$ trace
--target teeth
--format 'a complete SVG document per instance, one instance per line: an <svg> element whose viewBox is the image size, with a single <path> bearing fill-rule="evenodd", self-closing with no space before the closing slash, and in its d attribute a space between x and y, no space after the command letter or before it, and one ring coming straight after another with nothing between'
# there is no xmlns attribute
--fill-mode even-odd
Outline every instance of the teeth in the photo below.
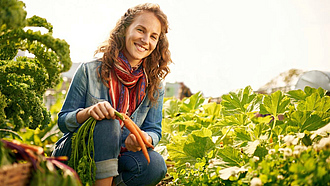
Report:
<svg viewBox="0 0 330 186"><path fill-rule="evenodd" d="M138 49L141 51L146 51L146 49L139 45L137 45Z"/></svg>

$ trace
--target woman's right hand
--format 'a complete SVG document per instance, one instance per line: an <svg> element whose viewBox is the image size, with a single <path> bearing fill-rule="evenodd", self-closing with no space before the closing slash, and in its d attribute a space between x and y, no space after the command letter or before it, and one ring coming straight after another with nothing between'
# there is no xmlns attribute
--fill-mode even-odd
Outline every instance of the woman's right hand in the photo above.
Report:
<svg viewBox="0 0 330 186"><path fill-rule="evenodd" d="M77 120L78 123L82 123L88 119L90 117L92 117L97 120L108 119L116 119L115 110L108 101L103 101L82 110L78 112L76 116Z"/></svg>
<svg viewBox="0 0 330 186"><path fill-rule="evenodd" d="M97 120L101 120L106 118L107 119L116 119L115 110L108 101L102 101L104 102L100 102L88 108L87 114Z"/></svg>

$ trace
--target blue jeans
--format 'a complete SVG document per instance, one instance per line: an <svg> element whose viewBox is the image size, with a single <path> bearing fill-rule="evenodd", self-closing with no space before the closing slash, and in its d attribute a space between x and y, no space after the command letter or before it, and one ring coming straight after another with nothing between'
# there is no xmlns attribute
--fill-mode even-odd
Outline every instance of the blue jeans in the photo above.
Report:
<svg viewBox="0 0 330 186"><path fill-rule="evenodd" d="M162 156L151 149L147 149L150 157L150 164L149 164L141 151L135 152L128 151L120 154L121 142L121 129L118 120L107 120L97 121L94 131L94 143L96 170L96 179L100 179L110 177L114 177L114 180L117 186L126 185L136 185L140 186L145 185L155 185L164 178L167 171L166 165ZM71 138L73 133L66 133L56 144L53 156L66 156L70 157L71 151Z"/></svg>

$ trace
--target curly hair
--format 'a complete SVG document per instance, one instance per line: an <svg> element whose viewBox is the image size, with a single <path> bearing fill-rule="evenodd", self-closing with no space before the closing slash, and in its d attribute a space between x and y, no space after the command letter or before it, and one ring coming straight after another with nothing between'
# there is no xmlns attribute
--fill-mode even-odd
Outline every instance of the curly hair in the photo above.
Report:
<svg viewBox="0 0 330 186"><path fill-rule="evenodd" d="M115 27L110 33L109 38L95 51L95 55L103 53L101 69L101 73L99 75L104 83L109 80L109 74L113 64L117 59L120 52L124 49L125 45L125 36L127 28L131 25L137 15L139 15L144 12L152 12L157 17L161 24L161 31L157 45L153 52L145 58L145 72L147 73L148 81L148 90L149 98L151 102L155 103L159 95L158 90L161 86L160 87L161 82L167 75L170 71L168 65L172 62L171 55L169 49L169 43L166 34L168 31L168 24L167 17L160 8L158 4L144 3L146 4L141 4L127 10L127 11L117 22Z"/></svg>

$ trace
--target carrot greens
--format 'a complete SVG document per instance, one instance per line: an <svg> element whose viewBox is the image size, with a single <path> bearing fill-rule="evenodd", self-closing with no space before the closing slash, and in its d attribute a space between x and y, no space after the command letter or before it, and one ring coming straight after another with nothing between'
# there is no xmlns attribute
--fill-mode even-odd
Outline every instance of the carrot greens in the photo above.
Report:
<svg viewBox="0 0 330 186"><path fill-rule="evenodd" d="M95 177L96 167L94 157L94 147L93 134L96 122L97 121L93 118L91 117L79 128L78 132L73 135L72 140L72 150L70 158L68 165L74 169L78 174L84 186L85 185L93 185L95 181Z"/></svg>

